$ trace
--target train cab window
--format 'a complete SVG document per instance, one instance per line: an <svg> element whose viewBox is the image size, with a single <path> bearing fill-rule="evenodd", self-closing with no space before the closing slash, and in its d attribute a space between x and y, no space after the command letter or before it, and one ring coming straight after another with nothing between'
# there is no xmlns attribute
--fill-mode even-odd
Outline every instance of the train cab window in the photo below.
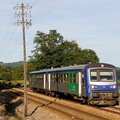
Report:
<svg viewBox="0 0 120 120"><path fill-rule="evenodd" d="M104 72L100 72L100 81L113 81L114 80L113 76L113 72L103 71Z"/></svg>
<svg viewBox="0 0 120 120"><path fill-rule="evenodd" d="M82 71L82 82L84 85L84 73Z"/></svg>
<svg viewBox="0 0 120 120"><path fill-rule="evenodd" d="M97 81L97 72L92 71L91 74L91 81Z"/></svg>
<svg viewBox="0 0 120 120"><path fill-rule="evenodd" d="M113 69L93 69L95 70L91 70L90 75L91 81L95 82L99 81L97 82L105 82L110 81L114 81L114 73Z"/></svg>

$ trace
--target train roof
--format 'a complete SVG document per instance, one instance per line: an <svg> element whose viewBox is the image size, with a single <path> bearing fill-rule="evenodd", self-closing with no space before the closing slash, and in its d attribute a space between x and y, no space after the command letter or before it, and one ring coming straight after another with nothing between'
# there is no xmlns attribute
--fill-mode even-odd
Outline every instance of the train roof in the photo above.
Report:
<svg viewBox="0 0 120 120"><path fill-rule="evenodd" d="M94 63L92 64L78 65L70 66L66 67L62 67L58 68L47 69L36 71L30 72L30 74L34 74L45 73L58 72L71 71L76 71L85 69L95 67L106 67L115 68L113 65L104 63Z"/></svg>
<svg viewBox="0 0 120 120"><path fill-rule="evenodd" d="M30 72L30 74L34 74L43 73L58 72L65 71L72 71L83 70L84 69L86 65L76 65L74 66L63 67L57 68L47 69L36 71Z"/></svg>

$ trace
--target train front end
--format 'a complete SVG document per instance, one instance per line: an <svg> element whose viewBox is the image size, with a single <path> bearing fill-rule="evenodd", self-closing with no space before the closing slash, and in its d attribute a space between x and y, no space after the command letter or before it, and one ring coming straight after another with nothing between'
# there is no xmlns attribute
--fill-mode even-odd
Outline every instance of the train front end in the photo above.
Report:
<svg viewBox="0 0 120 120"><path fill-rule="evenodd" d="M88 102L89 104L98 105L114 105L118 104L118 95L119 97L118 90L118 81L115 67L113 65L98 63L96 64L94 64L94 67L92 64L88 66L87 65L86 73L87 79L86 86L88 86L86 92L86 93L88 97Z"/></svg>

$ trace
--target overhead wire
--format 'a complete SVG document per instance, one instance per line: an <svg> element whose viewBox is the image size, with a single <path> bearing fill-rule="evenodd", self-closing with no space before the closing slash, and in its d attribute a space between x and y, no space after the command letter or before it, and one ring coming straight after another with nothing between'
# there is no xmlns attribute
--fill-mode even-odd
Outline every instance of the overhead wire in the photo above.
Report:
<svg viewBox="0 0 120 120"><path fill-rule="evenodd" d="M3 59L5 58L6 59L6 57L8 57L10 55L10 49L13 49L14 48L14 46L11 46L11 44L13 44L13 37L16 30L17 28L17 26L15 27L14 30L13 30L11 35L9 39L9 41L6 41L6 43L3 50L3 48L1 53L0 56L3 56L3 57L0 58ZM7 51L7 54L3 54L4 53L4 51ZM8 45L10 48L8 48ZM2 53L3 55L1 55ZM10 46L11 46L11 47ZM4 56L3 56L4 55Z"/></svg>
<svg viewBox="0 0 120 120"><path fill-rule="evenodd" d="M3 34L4 36L3 40L6 43L2 44L0 54L1 57L0 57L0 60L5 59L10 55L10 52L9 53L8 46L10 46L10 43L12 43L14 40L13 40L13 37L15 35L15 32L17 27L14 28L12 26L13 23L15 23L13 21L14 20L14 16L12 15L12 19L10 19L7 26L8 26L7 29L5 30L6 32ZM8 54L4 54L5 52L4 51L8 51ZM9 4L12 4L13 3L13 1L10 2ZM10 47L12 50L13 46L12 47ZM18 0L19 3L19 0ZM12 32L11 31L12 31ZM10 32L11 32L11 33ZM10 34L9 33L10 33ZM11 35L10 35L11 34Z"/></svg>
<svg viewBox="0 0 120 120"><path fill-rule="evenodd" d="M48 0L43 3L43 1L39 6L35 7L37 6L33 6L33 11L34 9L33 13L35 17L37 13L38 15L39 11L40 13L42 9L43 11L44 7L46 7L49 3L50 5L50 2L54 1L52 0Z"/></svg>
<svg viewBox="0 0 120 120"><path fill-rule="evenodd" d="M31 6L36 6L38 3L39 2L41 1L39 0L34 0L36 1L32 3ZM30 5L30 2L29 3Z"/></svg>
<svg viewBox="0 0 120 120"><path fill-rule="evenodd" d="M29 6L31 2L34 12L33 10L34 15L33 13L33 18L34 22L32 23L34 23L40 18L41 18L47 14L63 2L65 0L55 0L45 1L43 5L42 3L40 8L38 3L42 2L39 0L34 0L36 1L29 0ZM14 39L15 35L16 31L17 33L16 29L17 31L17 27L14 28L14 30L10 30L12 29L11 25L13 21L13 17L9 25L8 26L7 33L9 33L9 31L12 31L11 36L7 36L7 34L5 35L4 40L5 42L6 40L6 43L2 49L2 52L0 53L0 57L2 53L6 48L8 51L9 52L0 59L0 60L2 59L6 59L8 62L10 59L10 62L13 58L13 54L11 53L15 51L14 50L16 51L18 47L19 49L21 46L21 42L22 42L19 38L19 40L15 45L13 42L15 38ZM19 3L23 1L21 0L17 0L17 4L21 4ZM12 43L11 47L8 49L7 46L11 45L9 44ZM14 49L16 48L16 50ZM20 34L19 35L20 37ZM18 39L18 36L17 37Z"/></svg>
<svg viewBox="0 0 120 120"><path fill-rule="evenodd" d="M16 59L18 56L22 56L20 54L22 54L22 49L19 48L22 46L22 42L20 38L21 38L21 34L18 34L18 36L15 36L15 39L13 35L12 38L17 40L18 41L11 44L11 47L8 50L7 54L5 55L6 61L14 61L15 62L15 60L14 59ZM21 52L20 53L18 51L21 50ZM19 61L19 58L18 61ZM17 53L17 54L16 53ZM19 53L19 54L18 53Z"/></svg>
<svg viewBox="0 0 120 120"><path fill-rule="evenodd" d="M45 3L41 5L41 8L39 5L39 9L37 6L37 12L36 10L34 14L33 12L33 18L31 19L35 19L34 18L39 16L40 14L45 12L47 10L51 8L49 7L52 3L53 6L55 1L56 3L56 0L50 0L45 2L43 2Z"/></svg>
<svg viewBox="0 0 120 120"><path fill-rule="evenodd" d="M7 43L2 45L0 53L4 53L3 52L5 48L6 50L7 45L8 47L9 40L7 40L7 37L9 37L9 33L8 35L9 31L13 31L11 30L12 26L11 28L11 24L13 21L13 16L12 19L11 19L7 29L5 33L3 34L4 36L3 41L5 41ZM3 30L3 32L4 32L4 31ZM1 57L1 54L0 55Z"/></svg>
<svg viewBox="0 0 120 120"><path fill-rule="evenodd" d="M52 4L49 4L49 5L47 4L43 7L44 9L39 12L36 15L33 16L32 20L33 20L33 23L37 22L39 19L38 18L41 18L48 14L51 11L55 8L60 5L64 0L62 0L60 1L60 0L57 0L57 1L52 2ZM45 7L45 8L44 7Z"/></svg>

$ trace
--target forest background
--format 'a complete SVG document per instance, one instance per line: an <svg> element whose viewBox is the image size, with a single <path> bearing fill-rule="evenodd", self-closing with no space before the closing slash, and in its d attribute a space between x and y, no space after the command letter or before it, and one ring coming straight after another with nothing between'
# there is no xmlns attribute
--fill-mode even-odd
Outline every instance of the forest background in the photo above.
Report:
<svg viewBox="0 0 120 120"><path fill-rule="evenodd" d="M56 31L58 30L50 30L49 33L45 33L41 31L37 31L37 32L33 41L35 46L34 47L32 51L30 51L34 54L31 56L29 56L29 60L27 62L27 78L29 81L29 73L32 71L34 71L42 69L47 69L61 67L72 65L79 65L91 63L97 63L99 62L99 58L94 50L88 49L90 48L84 49L83 49L80 47L78 45L75 40L70 41L66 40L64 40L64 38L61 34ZM23 67L23 61L18 61L20 62L6 63L0 62L0 80L1 82L15 85L19 86L23 86L23 72L24 74ZM119 81L120 83L120 68L119 68L116 66Z"/></svg>

